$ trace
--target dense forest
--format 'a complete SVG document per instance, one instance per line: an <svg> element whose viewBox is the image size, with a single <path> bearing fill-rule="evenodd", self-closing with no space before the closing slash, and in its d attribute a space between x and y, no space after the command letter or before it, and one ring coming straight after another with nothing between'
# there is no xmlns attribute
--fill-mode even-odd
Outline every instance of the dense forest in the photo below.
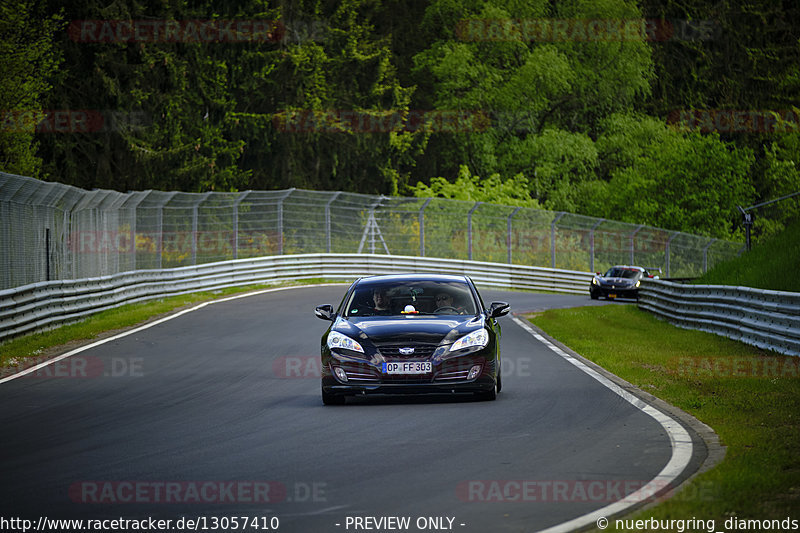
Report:
<svg viewBox="0 0 800 533"><path fill-rule="evenodd" d="M560 210L739 240L743 232L735 206L748 206L800 190L800 5L794 0L565 0L369 0L270 2L263 1L159 0L2 0L0 11L0 170L92 189L211 191L300 188L400 195L434 195ZM795 198L756 212L756 238L772 234L800 215L800 200Z"/></svg>

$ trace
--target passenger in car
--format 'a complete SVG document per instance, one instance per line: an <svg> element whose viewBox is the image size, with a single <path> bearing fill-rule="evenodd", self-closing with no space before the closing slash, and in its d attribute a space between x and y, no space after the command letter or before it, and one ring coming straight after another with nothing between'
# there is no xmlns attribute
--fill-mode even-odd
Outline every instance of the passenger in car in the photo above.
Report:
<svg viewBox="0 0 800 533"><path fill-rule="evenodd" d="M373 314L380 315L386 315L391 314L390 305L390 301L385 288L377 288L373 289L372 296L373 304L372 308Z"/></svg>

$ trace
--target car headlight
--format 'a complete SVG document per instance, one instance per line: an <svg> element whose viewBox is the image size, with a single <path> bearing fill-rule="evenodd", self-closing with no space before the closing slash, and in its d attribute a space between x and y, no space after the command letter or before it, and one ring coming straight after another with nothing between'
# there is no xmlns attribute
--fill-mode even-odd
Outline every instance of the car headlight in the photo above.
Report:
<svg viewBox="0 0 800 533"><path fill-rule="evenodd" d="M327 341L327 346L332 349L336 348L349 350L364 353L362 346L358 342L351 338L335 331L331 331L328 336Z"/></svg>
<svg viewBox="0 0 800 533"><path fill-rule="evenodd" d="M487 345L489 340L489 336L486 329L482 328L460 338L451 346L450 351L454 351L476 346L479 347L483 347Z"/></svg>
<svg viewBox="0 0 800 533"><path fill-rule="evenodd" d="M593 285L597 285L598 283L598 281L596 277L593 277L592 282Z"/></svg>
<svg viewBox="0 0 800 533"><path fill-rule="evenodd" d="M638 288L640 285L640 280L637 280L635 284L635 288Z"/></svg>

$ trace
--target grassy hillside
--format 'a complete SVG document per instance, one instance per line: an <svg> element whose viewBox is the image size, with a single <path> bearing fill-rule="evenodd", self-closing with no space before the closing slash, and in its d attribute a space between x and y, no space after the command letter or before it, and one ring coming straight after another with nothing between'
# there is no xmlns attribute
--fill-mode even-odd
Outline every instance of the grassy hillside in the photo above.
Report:
<svg viewBox="0 0 800 533"><path fill-rule="evenodd" d="M750 252L746 252L739 257L718 264L695 282L701 284L713 284L736 285L775 290L800 292L800 219L787 226L785 230L768 241L755 244Z"/></svg>

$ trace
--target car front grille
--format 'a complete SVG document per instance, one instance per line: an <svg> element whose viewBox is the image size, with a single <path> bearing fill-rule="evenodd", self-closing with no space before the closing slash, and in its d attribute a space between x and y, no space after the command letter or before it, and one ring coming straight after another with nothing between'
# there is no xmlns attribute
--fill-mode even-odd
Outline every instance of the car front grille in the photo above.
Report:
<svg viewBox="0 0 800 533"><path fill-rule="evenodd" d="M404 344L396 343L390 344L377 344L377 348L384 357L394 359L407 359L411 360L420 359L427 359L433 354L437 347L437 344L408 343ZM413 353L407 354L401 353L401 350L413 348Z"/></svg>

